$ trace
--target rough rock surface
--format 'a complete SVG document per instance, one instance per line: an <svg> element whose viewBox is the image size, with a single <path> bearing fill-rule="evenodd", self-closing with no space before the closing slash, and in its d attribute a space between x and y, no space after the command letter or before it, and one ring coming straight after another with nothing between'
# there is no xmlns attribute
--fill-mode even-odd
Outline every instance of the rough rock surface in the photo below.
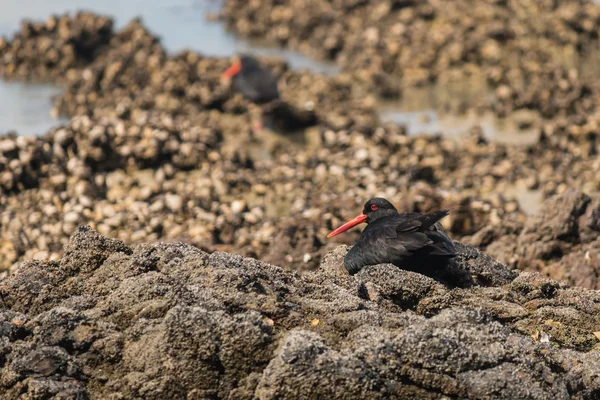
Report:
<svg viewBox="0 0 600 400"><path fill-rule="evenodd" d="M292 70L279 59L260 59L277 76L283 100L315 116L315 127L283 137L249 130L257 109L218 80L229 61L187 52L171 56L138 19L116 32L110 18L87 13L25 23L12 39L0 39L0 77L58 83L65 91L55 99L55 111L71 120L41 137L0 136L0 361L0 392L9 399L252 398L569 398L600 398L600 294L583 288L600 288L600 201L587 195L600 189L598 142L600 87L597 78L563 63L597 43L600 7L587 1L461 1L453 10L441 1L227 1L224 17L240 33L257 37L273 32L281 42L304 49L322 47L347 70L333 77ZM458 245L460 253L449 270L431 277L385 265L370 266L350 278L341 265L348 247L324 239L329 230L360 210L366 198L385 195L404 211L453 210L444 222L455 240L464 237L498 261L468 245ZM403 95L396 79L410 87L435 80L442 84L466 77L484 81L494 92L483 99L460 99L441 106L449 110L490 109L499 116L524 107L544 117L535 145L509 145L490 142L477 127L460 143L440 136L410 137L404 127L377 121L377 98ZM535 216L526 217L513 197L503 195L516 185L551 197ZM350 245L359 235L356 229L338 240ZM214 250L234 251L261 261Z"/></svg>
<svg viewBox="0 0 600 400"><path fill-rule="evenodd" d="M463 398L592 399L600 395L600 356L594 331L600 323L600 293L571 287L530 272L514 275L498 262L468 246L459 246L458 266L476 276L493 272L496 281L464 288L450 288L430 278L388 265L369 266L354 277L343 273L342 260L347 248L342 246L327 256L318 270L302 275L264 262L220 252L210 254L181 243L128 246L117 240L106 238L85 226L75 232L59 261L27 261L15 274L0 281L0 356L2 363L0 386L7 399L164 398L228 398L232 399L319 398Z"/></svg>
<svg viewBox="0 0 600 400"><path fill-rule="evenodd" d="M553 196L544 202L537 213L531 216L523 223L512 223L486 227L464 241L485 250L490 254L507 263L522 269L538 271L555 279L568 281L574 285L591 289L600 289L600 243L599 239L600 229L600 200L589 196L577 190L571 189L560 195Z"/></svg>
<svg viewBox="0 0 600 400"><path fill-rule="evenodd" d="M95 59L105 48L109 42L113 33L113 19L87 12L80 12L71 18L67 15L49 17L45 22L22 21L20 30L9 43L0 37L0 72L1 76L10 79L41 81L53 80L62 81L65 76L64 72L83 67Z"/></svg>

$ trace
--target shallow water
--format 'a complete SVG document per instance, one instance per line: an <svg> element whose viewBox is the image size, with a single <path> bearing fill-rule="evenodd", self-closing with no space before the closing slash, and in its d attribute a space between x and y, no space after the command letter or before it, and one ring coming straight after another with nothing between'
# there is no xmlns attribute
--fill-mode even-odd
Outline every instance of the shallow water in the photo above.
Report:
<svg viewBox="0 0 600 400"><path fill-rule="evenodd" d="M391 109L383 107L379 114L383 122L392 122L402 125L406 125L408 135L415 136L424 134L434 135L441 134L452 139L459 141L468 136L470 130L474 127L481 127L484 136L491 141L508 144L522 145L533 144L538 140L539 132L536 128L520 129L516 120L498 118L490 112L481 115L471 112L464 115L443 114L431 109L423 111L412 111L401 108Z"/></svg>
<svg viewBox="0 0 600 400"><path fill-rule="evenodd" d="M473 111L461 114L453 112L446 113L441 111L446 104L456 104L461 101L468 99L468 104L479 100L484 101L492 95L487 87L469 81L448 85L438 85L426 88L409 88L404 90L401 100L381 102L379 108L379 117L384 122L391 122L406 126L408 135L413 136L424 134L429 135L443 134L445 136L458 141L469 135L470 129L477 126L482 129L484 136L491 141L502 143L520 145L534 144L537 140L540 132L538 128L541 118L533 112L519 111L509 118L499 118L490 112L479 114ZM528 121L531 126L520 127L524 121Z"/></svg>
<svg viewBox="0 0 600 400"><path fill-rule="evenodd" d="M171 53L187 49L195 50L207 55L224 57L239 52L250 51L255 54L264 55L276 55L286 59L293 68L309 68L318 73L335 74L339 69L332 63L319 62L308 58L296 52L257 45L237 38L232 34L227 32L223 23L206 22L206 13L217 12L222 4L217 0L104 0L100 1L80 0L21 0L4 2L0 16L0 36L11 37L19 28L20 21L24 19L44 20L52 14L59 14L84 10L107 14L114 18L118 29L123 26L132 19L139 16L150 30L161 37L162 42ZM62 122L50 116L51 106L50 96L61 92L58 88L47 85L8 83L0 80L0 134L13 130L24 135L39 135Z"/></svg>
<svg viewBox="0 0 600 400"><path fill-rule="evenodd" d="M12 131L25 135L43 135L49 128L67 121L63 119L58 119L50 115L51 107L50 97L60 93L60 89L51 85L26 84L10 82L5 82L0 80L0 133L6 133Z"/></svg>

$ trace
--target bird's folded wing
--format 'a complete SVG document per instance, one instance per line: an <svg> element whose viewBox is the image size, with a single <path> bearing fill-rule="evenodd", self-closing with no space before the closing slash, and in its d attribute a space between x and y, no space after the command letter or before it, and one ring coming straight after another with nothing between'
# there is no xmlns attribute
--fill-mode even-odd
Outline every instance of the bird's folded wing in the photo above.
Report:
<svg viewBox="0 0 600 400"><path fill-rule="evenodd" d="M395 239L389 240L389 246L395 249L400 253L412 253L427 246L432 244L433 242L425 233L417 232L416 231L406 235L400 235Z"/></svg>
<svg viewBox="0 0 600 400"><path fill-rule="evenodd" d="M422 215L414 218L406 219L400 222L396 226L396 232L400 233L404 232L408 232L413 230L417 230L422 232L428 229L450 213L446 210L441 210L431 213Z"/></svg>

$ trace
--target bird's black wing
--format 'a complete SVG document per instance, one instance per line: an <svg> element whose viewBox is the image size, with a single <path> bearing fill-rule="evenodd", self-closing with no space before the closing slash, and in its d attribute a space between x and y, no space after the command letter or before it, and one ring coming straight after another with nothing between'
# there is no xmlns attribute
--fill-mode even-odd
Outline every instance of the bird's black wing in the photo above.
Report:
<svg viewBox="0 0 600 400"><path fill-rule="evenodd" d="M450 213L446 210L441 210L432 213L420 215L413 218L406 219L396 225L396 230L400 242L403 243L405 248L412 253L419 252L425 255L450 256L451 257L456 254L456 249L453 242L447 235L443 228L439 229L438 222Z"/></svg>
<svg viewBox="0 0 600 400"><path fill-rule="evenodd" d="M373 265L385 263L391 263L396 264L412 255L402 244L398 242L396 233L393 226L386 226L379 224L369 224L363 231L360 238L345 256L344 263L345 268L352 274L356 273L366 265Z"/></svg>
<svg viewBox="0 0 600 400"><path fill-rule="evenodd" d="M247 72L243 72L235 76L233 82L234 88L250 100L256 102L265 102L273 100L279 97L279 94L277 86L277 81L270 71L263 69L254 69Z"/></svg>
<svg viewBox="0 0 600 400"><path fill-rule="evenodd" d="M412 259L416 256L426 258L432 256L454 257L457 252L453 243L443 230L438 230L435 226L440 219L448 215L448 211L438 211L430 214L401 214L396 217L380 219L368 225L363 231L359 240L346 256L344 264L347 270L352 274L357 272L366 265L374 265L384 263L391 263L399 266L406 267L407 260Z"/></svg>

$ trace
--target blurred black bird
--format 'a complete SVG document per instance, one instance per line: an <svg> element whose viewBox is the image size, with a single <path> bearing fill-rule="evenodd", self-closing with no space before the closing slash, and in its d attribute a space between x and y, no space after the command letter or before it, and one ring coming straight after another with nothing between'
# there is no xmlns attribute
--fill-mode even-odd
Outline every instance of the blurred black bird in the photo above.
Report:
<svg viewBox="0 0 600 400"><path fill-rule="evenodd" d="M247 55L240 55L235 57L233 64L222 74L223 78L230 79L233 87L237 91L241 93L244 97L253 102L260 103L268 102L279 98L279 93L277 85L277 80L271 71L261 66L259 62L254 57Z"/></svg>
<svg viewBox="0 0 600 400"><path fill-rule="evenodd" d="M276 78L270 70L261 66L257 59L249 55L236 55L233 64L222 74L222 79L231 81L232 88L239 92L247 99L254 103L262 105L259 114L259 123L253 128L260 131L264 125L275 131L286 132L304 128L316 124L317 120L315 113L311 110L300 110L283 101L280 97Z"/></svg>

